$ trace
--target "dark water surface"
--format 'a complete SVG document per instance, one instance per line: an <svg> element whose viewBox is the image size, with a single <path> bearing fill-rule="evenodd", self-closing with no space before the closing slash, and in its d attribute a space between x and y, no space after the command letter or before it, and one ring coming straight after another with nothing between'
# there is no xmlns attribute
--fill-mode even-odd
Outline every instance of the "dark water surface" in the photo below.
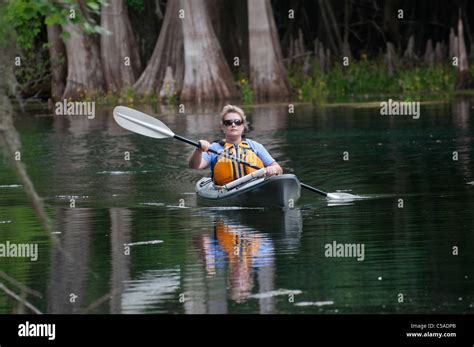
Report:
<svg viewBox="0 0 474 347"><path fill-rule="evenodd" d="M187 158L193 149L175 140L156 140L127 132L115 125L109 108L99 109L95 118L53 116L42 107L32 108L14 118L22 143L21 157L39 193L44 199L63 250L53 246L30 206L16 176L8 165L0 160L0 242L38 244L38 259L0 257L0 270L40 293L43 297L27 296L27 300L46 313L318 313L474 313L474 185L473 168L474 100L458 99L448 103L422 105L420 119L404 116L381 116L378 108L324 107L296 106L295 114L288 114L286 105L259 106L248 110L251 126L248 137L263 143L286 171L296 173L301 181L330 192L340 190L367 197L348 204L332 204L316 194L304 191L296 209L286 211L255 209L217 209L197 207L194 186L198 179L208 173L187 169ZM186 116L169 110L136 107L158 116L177 133L192 139L217 139L221 137L216 109L187 110ZM334 242L364 245L364 257L326 257L326 247ZM22 307L0 290L0 313L18 312ZM2 278L0 282L16 293L21 293L14 285ZM74 198L75 208L69 206Z"/></svg>

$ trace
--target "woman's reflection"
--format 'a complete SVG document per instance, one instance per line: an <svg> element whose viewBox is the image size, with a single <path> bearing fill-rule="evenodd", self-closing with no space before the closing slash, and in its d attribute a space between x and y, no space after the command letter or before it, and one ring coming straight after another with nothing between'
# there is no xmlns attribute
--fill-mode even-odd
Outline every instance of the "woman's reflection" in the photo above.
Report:
<svg viewBox="0 0 474 347"><path fill-rule="evenodd" d="M205 248L206 268L208 276L215 275L217 272L226 270L226 264L228 264L228 273L227 278L231 299L240 302L244 301L251 293L254 287L255 275L265 267L273 267L274 257L274 250L273 241L268 237L251 229L237 225L227 224L221 217L215 221L213 236L206 235L203 244ZM260 287L268 288L268 285L264 285L260 284ZM262 276L265 278L271 278L274 276Z"/></svg>

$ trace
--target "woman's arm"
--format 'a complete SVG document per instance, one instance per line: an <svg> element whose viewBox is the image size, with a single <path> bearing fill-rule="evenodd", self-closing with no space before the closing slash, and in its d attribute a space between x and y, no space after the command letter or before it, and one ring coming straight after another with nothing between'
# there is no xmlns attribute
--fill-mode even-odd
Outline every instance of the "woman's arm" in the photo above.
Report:
<svg viewBox="0 0 474 347"><path fill-rule="evenodd" d="M270 163L269 165L265 166L266 168L266 175L269 176L279 175L283 173L283 169L281 167L269 153L262 144L252 141L255 147L257 154L265 165L265 163Z"/></svg>
<svg viewBox="0 0 474 347"><path fill-rule="evenodd" d="M196 148L191 155L188 162L189 167L195 169L203 169L207 168L209 164L206 160L202 158L202 153L208 150L209 149L209 145L208 141L200 140L201 148Z"/></svg>

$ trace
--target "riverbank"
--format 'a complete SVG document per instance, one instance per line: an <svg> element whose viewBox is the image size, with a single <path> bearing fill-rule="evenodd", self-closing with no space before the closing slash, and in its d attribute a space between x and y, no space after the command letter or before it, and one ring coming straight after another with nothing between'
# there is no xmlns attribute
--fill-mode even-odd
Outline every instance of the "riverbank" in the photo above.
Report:
<svg viewBox="0 0 474 347"><path fill-rule="evenodd" d="M335 65L326 73L322 73L320 67L314 63L307 74L300 69L289 70L290 81L296 100L305 101L315 104L322 104L334 102L364 102L396 96L407 101L421 101L446 99L462 91L456 91L456 71L454 66L447 64L435 64L431 66L424 64L416 66L405 66L396 71L392 77L388 75L383 61L374 61L362 60L351 62L349 66ZM474 93L474 90L461 92L463 93ZM472 67L470 72L474 71Z"/></svg>
<svg viewBox="0 0 474 347"><path fill-rule="evenodd" d="M428 101L445 100L457 95L474 95L474 89L468 90L456 90L456 68L449 64L434 64L430 66L424 64L400 67L392 77L388 75L383 61L379 60L364 60L354 61L347 66L340 64L335 64L327 71L323 73L316 59L311 63L310 67L293 66L288 68L288 76L292 92L290 103L303 102L318 105L337 103L363 103L395 98L407 101ZM134 104L139 103L172 105L180 103L176 94L161 100L157 94L150 94L140 95L130 86L116 93L96 94L92 93L84 97L88 101L94 101L107 104ZM235 79L242 96L236 102L241 104L248 105L258 104L253 95L248 74L242 71L235 74ZM474 64L471 64L471 74L474 74Z"/></svg>

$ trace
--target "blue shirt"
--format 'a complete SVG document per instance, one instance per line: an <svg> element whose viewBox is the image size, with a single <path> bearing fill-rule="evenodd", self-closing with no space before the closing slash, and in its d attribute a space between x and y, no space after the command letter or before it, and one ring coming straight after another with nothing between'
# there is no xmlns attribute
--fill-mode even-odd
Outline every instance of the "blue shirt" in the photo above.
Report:
<svg viewBox="0 0 474 347"><path fill-rule="evenodd" d="M262 161L265 167L270 165L275 161L271 155L268 152L263 145L255 141L248 139L243 139L255 153ZM207 152L202 152L202 158L208 162L211 168L211 171L213 171L214 167L218 160L219 156L213 153ZM225 147L217 142L213 142L209 148L219 152L223 151Z"/></svg>

